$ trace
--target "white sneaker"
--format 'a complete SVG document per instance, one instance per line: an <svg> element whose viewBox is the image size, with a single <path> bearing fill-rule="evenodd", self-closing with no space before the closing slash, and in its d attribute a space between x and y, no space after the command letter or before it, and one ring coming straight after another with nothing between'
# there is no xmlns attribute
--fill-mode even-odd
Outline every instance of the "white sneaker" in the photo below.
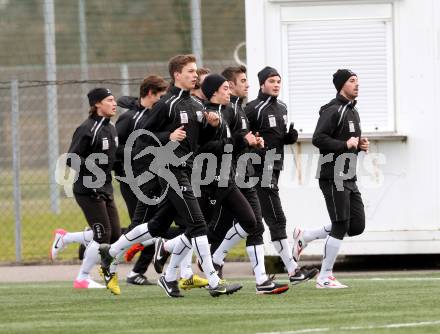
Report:
<svg viewBox="0 0 440 334"><path fill-rule="evenodd" d="M333 276L327 276L329 277L322 278L318 277L316 283L316 288L321 289L329 288L330 289L340 289L347 288L349 287L341 283Z"/></svg>
<svg viewBox="0 0 440 334"><path fill-rule="evenodd" d="M77 279L76 278L73 284L73 287L76 289L101 289L106 288L106 286L98 283L89 278L81 280Z"/></svg>
<svg viewBox="0 0 440 334"><path fill-rule="evenodd" d="M61 250L65 248L65 245L63 239L64 235L68 232L63 229L56 229L53 234L54 234L53 242L51 247L50 254L50 258L52 261L55 260Z"/></svg>
<svg viewBox="0 0 440 334"><path fill-rule="evenodd" d="M300 228L296 227L295 228L293 234L293 239L294 241L292 251L292 255L295 261L298 262L301 254L303 250L307 247L307 243L304 239L303 236L303 232Z"/></svg>

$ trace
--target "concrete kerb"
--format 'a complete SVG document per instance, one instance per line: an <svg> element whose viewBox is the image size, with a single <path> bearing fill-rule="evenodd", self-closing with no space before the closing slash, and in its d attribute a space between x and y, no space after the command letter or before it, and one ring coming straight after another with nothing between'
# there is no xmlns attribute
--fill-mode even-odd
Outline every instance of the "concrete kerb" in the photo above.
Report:
<svg viewBox="0 0 440 334"><path fill-rule="evenodd" d="M77 275L80 267L80 265L73 265L53 264L51 265L0 266L0 283L15 282L40 282L63 281L73 281ZM225 277L244 278L249 278L253 277L251 264L248 262L228 262L224 270ZM121 281L125 280L126 276L132 268L134 264L119 264L118 273ZM159 276L154 270L153 266L150 266L146 274L147 278L155 281ZM99 280L99 275L96 267L91 274L92 278ZM196 266L196 265L193 266L194 273L201 274Z"/></svg>

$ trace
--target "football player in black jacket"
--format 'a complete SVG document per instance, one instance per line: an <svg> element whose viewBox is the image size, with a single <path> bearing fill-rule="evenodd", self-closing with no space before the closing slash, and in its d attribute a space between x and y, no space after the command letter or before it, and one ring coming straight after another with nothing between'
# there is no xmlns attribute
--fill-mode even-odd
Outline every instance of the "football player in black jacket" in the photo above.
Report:
<svg viewBox="0 0 440 334"><path fill-rule="evenodd" d="M129 135L133 132L135 125L139 124L148 113L148 111L160 98L166 91L168 84L162 77L152 75L145 78L141 84L139 97L123 96L118 99L117 103L119 106L128 110L120 115L115 125L118 136L118 147L116 151L116 159L113 165L116 177L126 177L124 162L124 149ZM82 261L84 251L88 244L93 238L93 231L89 230L78 232L68 232L62 229L55 230L55 237L51 252L53 260L61 250L71 243L80 243L80 258ZM154 255L154 240L148 247L138 244L137 251L143 250L132 271L128 274L127 283L139 285L147 285L151 284L144 275ZM130 221L132 221L138 200L128 183L120 182L120 189L128 210ZM128 262L130 261L129 256L135 256L128 252L125 255ZM124 234L127 230L122 228Z"/></svg>
<svg viewBox="0 0 440 334"><path fill-rule="evenodd" d="M112 177L111 173L115 159L118 145L118 139L115 127L109 119L116 114L116 101L110 90L105 88L95 88L88 93L88 97L90 106L89 117L75 130L69 150L68 165L78 172L78 177L74 183L73 190L75 198L82 210L93 233L93 240L88 244L81 267L80 271L74 283L74 288L99 288L104 286L98 284L89 278L89 272L99 261L99 248L100 244L112 242L118 239L120 235L120 222L116 206L113 197ZM117 283L117 276L113 275L110 280ZM119 294L119 290L115 290L114 294Z"/></svg>
<svg viewBox="0 0 440 334"><path fill-rule="evenodd" d="M256 199L251 196L250 201L244 196L245 191L239 189L235 182L236 164L235 159L248 148L260 146L257 138L247 129L242 129L247 122L238 111L238 101L234 101L235 105L230 104L230 92L229 83L224 76L216 74L209 74L202 85L203 94L210 100L204 105L208 109L217 110L221 121L217 131L216 136L202 146L199 151L205 153L209 152L214 154L217 158L216 180L208 185L203 186L201 200L206 203L208 199L215 202L216 211L210 222L211 230L215 231L219 224L226 224L226 232L216 251L212 255L214 266L222 267L228 251L240 240L247 239L252 244L247 249L250 253L251 261L255 252L256 245L263 245L262 233L263 229L259 207L250 204ZM257 273L256 294L281 294L289 289L288 285L274 282L272 278L267 277L264 267L264 257L261 259L264 273ZM224 151L227 151L227 145L231 145L231 166L226 168ZM223 211L228 211L232 219L228 221L220 219ZM252 261L254 272L256 271L255 261ZM260 216L257 224L256 213ZM205 204L202 208L210 206ZM235 218L235 223L231 222Z"/></svg>
<svg viewBox="0 0 440 334"><path fill-rule="evenodd" d="M168 87L168 83L163 78L156 75L150 75L144 79L139 88L139 98L127 96L120 97L117 102L119 106L128 110L120 115L115 125L118 133L119 143L116 156L116 160L114 168L116 176L126 177L124 162L124 150L127 140L131 133L135 130L135 126L141 122L142 118L147 117L148 112L157 101L165 94ZM138 244L136 249L141 251L140 255L132 270L127 277L127 283L138 285L147 285L152 284L144 275L154 256L154 242L149 245ZM131 189L130 185L124 182L120 182L120 189L128 210L130 221L132 221L138 204L138 199ZM135 255L129 249L125 255L126 260L129 261ZM133 168L133 160L131 165Z"/></svg>
<svg viewBox="0 0 440 334"><path fill-rule="evenodd" d="M118 105L131 109L119 117L116 127L118 131L121 150L119 156L117 153L118 161L123 166L124 155L123 149L128 137L133 131L144 128L151 108L165 92L168 85L162 78L155 76L149 76L142 83L140 89L140 100L132 97L122 97L118 99ZM128 275L127 282L134 284L147 284L147 279L143 274L145 273L149 264L152 260L155 252L154 242L156 239L152 238L141 244L134 244L125 254L125 259L128 261L141 249L141 254L133 269ZM124 198L126 202L131 200L135 201L133 211L131 214L132 220L131 228L148 221L153 215L156 209L157 205L150 205L139 200L126 182L120 182L121 187L128 196ZM180 268L181 279L179 280L179 284L186 289L197 287L202 287L208 285L208 281L193 273L191 264L192 256L191 252L182 262ZM136 177L148 170L149 166L149 158L133 159L131 165L133 172ZM185 229L180 220L176 219L177 227L171 227L160 236L171 239L183 233ZM132 156L133 157L144 148L142 142L136 141ZM145 190L142 185L140 188L145 196L151 196L151 187L146 184ZM130 115L125 117L119 122L122 116L128 113ZM155 196L160 196L160 186L158 192ZM117 126L122 123L126 126ZM120 176L125 176L125 171ZM153 180L159 185L158 180ZM124 165L124 169L129 167Z"/></svg>
<svg viewBox="0 0 440 334"><path fill-rule="evenodd" d="M327 104L321 107L319 114L319 119L313 137L313 144L319 148L320 154L317 176L319 180L319 185L323 193L332 225L313 230L303 230L296 228L294 232L294 256L298 259L302 251L310 241L317 239L326 239L321 270L316 283L317 288L347 288L333 276L333 267L344 236L353 236L361 234L365 227L365 218L364 207L361 195L356 184L356 164L359 151L368 151L369 145L368 139L361 136L360 118L356 106L359 86L357 75L348 69L339 69L333 76L333 82L337 91L336 97Z"/></svg>
<svg viewBox="0 0 440 334"><path fill-rule="evenodd" d="M248 103L245 109L246 114L249 120L251 130L264 138L265 147L257 151L261 158L261 164L254 164L255 174L260 178L256 187L262 210L263 217L269 228L271 239L276 250L280 256L288 272L289 279L292 284L298 284L316 276L318 270L314 268L310 270L303 268L299 268L292 256L291 248L287 240L286 227L286 221L279 194L278 181L280 173L283 167L284 151L284 146L295 143L298 136L293 123L288 124L287 105L278 99L281 87L281 77L277 70L271 67L265 67L258 74L260 88L258 98Z"/></svg>

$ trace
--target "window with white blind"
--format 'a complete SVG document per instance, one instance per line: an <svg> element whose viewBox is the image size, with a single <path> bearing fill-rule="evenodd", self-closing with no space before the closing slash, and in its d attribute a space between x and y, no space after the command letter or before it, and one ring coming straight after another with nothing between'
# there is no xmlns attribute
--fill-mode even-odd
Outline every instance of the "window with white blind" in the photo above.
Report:
<svg viewBox="0 0 440 334"><path fill-rule="evenodd" d="M392 29L391 4L364 6L315 6L286 8L283 16L283 72L288 74L284 81L284 89L283 94L289 106L289 116L301 133L308 134L313 133L318 117L319 108L335 97L336 91L332 82L332 75L338 68L348 68L357 73L359 80L358 110L360 114L363 132L394 132L393 80Z"/></svg>

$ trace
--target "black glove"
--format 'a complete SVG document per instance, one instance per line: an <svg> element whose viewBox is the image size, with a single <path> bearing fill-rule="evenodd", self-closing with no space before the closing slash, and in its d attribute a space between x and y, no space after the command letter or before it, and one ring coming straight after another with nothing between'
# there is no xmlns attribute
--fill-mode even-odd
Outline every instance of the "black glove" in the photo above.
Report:
<svg viewBox="0 0 440 334"><path fill-rule="evenodd" d="M288 131L285 135L284 140L285 144L292 144L296 142L298 138L298 134L297 130L294 129L294 124L292 121L289 126L289 130Z"/></svg>

